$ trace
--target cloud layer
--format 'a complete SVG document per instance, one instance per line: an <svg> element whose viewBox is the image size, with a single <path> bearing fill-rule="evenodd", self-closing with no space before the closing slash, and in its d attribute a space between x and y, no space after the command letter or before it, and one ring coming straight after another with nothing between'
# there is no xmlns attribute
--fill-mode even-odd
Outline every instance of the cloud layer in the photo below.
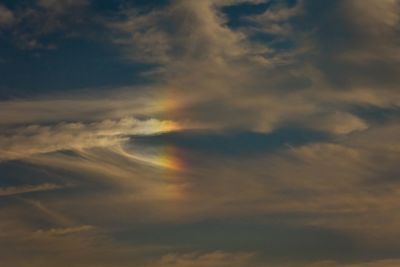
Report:
<svg viewBox="0 0 400 267"><path fill-rule="evenodd" d="M0 41L4 41L5 53L0 52L0 69L8 68L11 58L18 62L53 62L48 58L57 57L60 63L74 55L79 59L82 47L101 48L145 81L141 83L68 90L35 91L36 85L20 98L13 79L23 79L22 71L14 77L5 77L5 87L0 86L0 226L0 257L9 267L42 266L104 267L113 266L221 267L225 266L328 267L390 267L399 265L399 211L400 96L399 92L400 56L399 42L400 4L398 0L295 1L273 0L195 0L114 2L71 0L61 1L40 0L0 4ZM59 68L72 80L74 72L61 63L48 68ZM15 63L17 69L30 68L22 63ZM95 70L99 62L91 58Z"/></svg>

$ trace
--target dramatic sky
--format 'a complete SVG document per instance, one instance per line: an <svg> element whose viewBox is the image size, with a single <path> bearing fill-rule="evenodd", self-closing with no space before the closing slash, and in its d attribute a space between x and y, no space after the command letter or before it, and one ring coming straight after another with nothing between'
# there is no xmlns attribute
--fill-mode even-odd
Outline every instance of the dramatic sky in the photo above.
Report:
<svg viewBox="0 0 400 267"><path fill-rule="evenodd" d="M0 266L11 267L393 267L400 265L400 0L0 0Z"/></svg>

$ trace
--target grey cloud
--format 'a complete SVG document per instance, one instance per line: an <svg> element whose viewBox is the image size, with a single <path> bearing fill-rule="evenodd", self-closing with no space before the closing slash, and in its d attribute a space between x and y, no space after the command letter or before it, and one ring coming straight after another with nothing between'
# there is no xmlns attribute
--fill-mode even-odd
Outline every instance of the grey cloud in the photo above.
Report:
<svg viewBox="0 0 400 267"><path fill-rule="evenodd" d="M395 90L398 83L399 63L399 7L399 2L394 0L374 1L355 1L340 1L334 2L326 7L324 12L329 14L312 21L317 29L316 38L320 49L318 66L324 71L329 81L338 88L367 87L372 87L376 90ZM317 5L315 1L310 1L309 8Z"/></svg>

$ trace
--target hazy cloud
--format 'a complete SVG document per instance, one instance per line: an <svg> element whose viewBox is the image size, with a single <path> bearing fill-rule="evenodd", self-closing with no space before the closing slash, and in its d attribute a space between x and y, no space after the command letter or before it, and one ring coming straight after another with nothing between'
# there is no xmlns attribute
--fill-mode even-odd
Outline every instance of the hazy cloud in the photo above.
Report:
<svg viewBox="0 0 400 267"><path fill-rule="evenodd" d="M2 27L10 25L14 20L14 16L13 12L4 6L2 5L0 5L0 27Z"/></svg>

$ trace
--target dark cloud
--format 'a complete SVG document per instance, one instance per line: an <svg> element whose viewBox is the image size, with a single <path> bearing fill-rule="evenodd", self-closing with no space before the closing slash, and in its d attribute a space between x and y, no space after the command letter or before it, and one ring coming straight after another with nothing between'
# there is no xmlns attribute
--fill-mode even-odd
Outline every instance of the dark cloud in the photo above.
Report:
<svg viewBox="0 0 400 267"><path fill-rule="evenodd" d="M276 152L288 147L292 147L304 145L308 143L328 141L331 137L327 133L298 128L287 128L285 129L278 129L271 133L267 134L252 132L246 132L238 130L234 130L223 132L209 132L205 131L201 132L193 131L183 132L185 131L167 133L159 135L149 136L132 136L131 141L133 145L157 145L161 146L170 145L177 146L186 149L197 151L203 151L203 153L220 153L233 156L239 156L255 154L272 153Z"/></svg>
<svg viewBox="0 0 400 267"><path fill-rule="evenodd" d="M398 1L365 1L354 0L350 1L328 1L328 4L321 5L318 1L307 1L307 9L314 12L308 12L310 21L308 26L315 28L315 37L318 45L319 52L317 60L318 67L322 69L330 81L338 88L344 89L354 87L371 87L377 90L396 90L399 75L399 37L398 33L399 25L399 12L400 6Z"/></svg>

